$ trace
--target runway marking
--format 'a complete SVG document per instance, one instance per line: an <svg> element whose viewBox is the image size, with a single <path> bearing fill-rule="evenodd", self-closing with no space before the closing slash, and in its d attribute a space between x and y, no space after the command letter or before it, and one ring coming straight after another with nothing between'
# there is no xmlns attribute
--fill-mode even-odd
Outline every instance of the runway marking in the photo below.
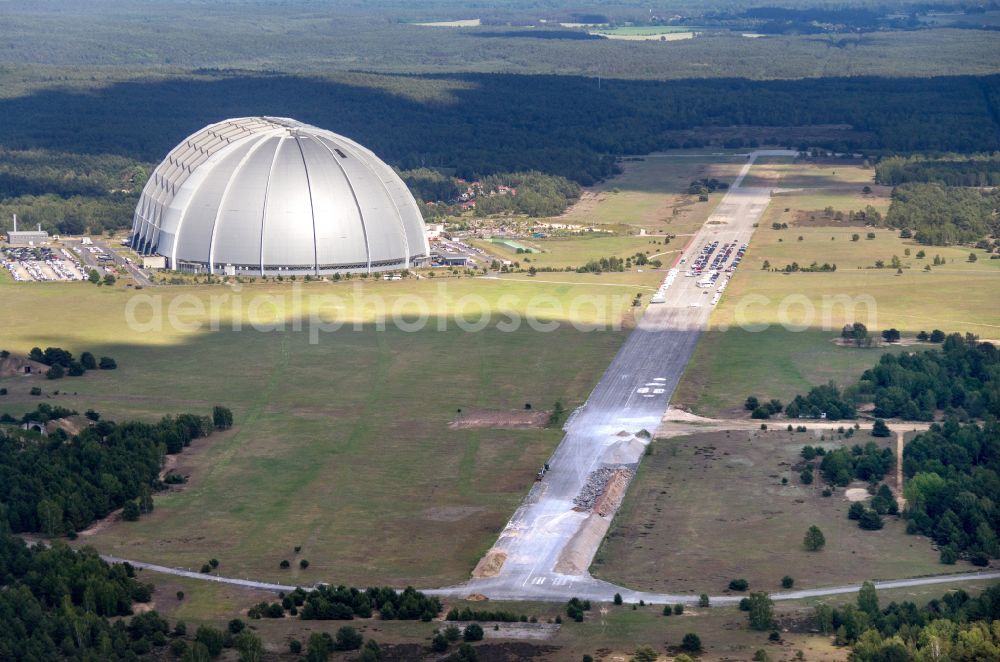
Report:
<svg viewBox="0 0 1000 662"><path fill-rule="evenodd" d="M654 394L661 394L665 392L665 389L661 388L655 388L653 391Z"/></svg>
<svg viewBox="0 0 1000 662"><path fill-rule="evenodd" d="M537 585L541 585L545 583L546 579L545 577L536 577L531 580L531 584Z"/></svg>
<svg viewBox="0 0 1000 662"><path fill-rule="evenodd" d="M636 392L642 394L648 393L650 389L645 387L641 387L636 389Z"/></svg>
<svg viewBox="0 0 1000 662"><path fill-rule="evenodd" d="M565 585L569 582L566 578L560 577L553 580L553 586L561 586Z"/></svg>

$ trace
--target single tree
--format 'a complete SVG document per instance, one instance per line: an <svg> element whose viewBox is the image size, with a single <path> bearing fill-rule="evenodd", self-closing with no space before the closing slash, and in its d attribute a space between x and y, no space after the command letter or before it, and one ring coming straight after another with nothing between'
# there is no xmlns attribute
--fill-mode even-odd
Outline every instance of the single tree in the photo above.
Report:
<svg viewBox="0 0 1000 662"><path fill-rule="evenodd" d="M864 581L857 597L857 604L859 609L873 618L879 614L879 606L877 594L874 584L869 581Z"/></svg>
<svg viewBox="0 0 1000 662"><path fill-rule="evenodd" d="M762 631L771 629L773 625L773 603L766 593L762 592L755 592L750 594L749 599L749 627L754 630Z"/></svg>
<svg viewBox="0 0 1000 662"><path fill-rule="evenodd" d="M465 642L481 641L484 636L483 628L477 623L471 623L464 628L463 634L463 638Z"/></svg>
<svg viewBox="0 0 1000 662"><path fill-rule="evenodd" d="M695 633L688 633L683 636L681 647L684 651L695 653L700 652L702 648L702 644L699 636Z"/></svg>
<svg viewBox="0 0 1000 662"><path fill-rule="evenodd" d="M354 628L349 626L345 626L338 629L335 638L335 649L339 651L348 651L360 649L363 642L363 636Z"/></svg>
<svg viewBox="0 0 1000 662"><path fill-rule="evenodd" d="M213 409L213 423L216 429L221 430L229 429L233 423L233 415L230 409L220 406L215 406Z"/></svg>
<svg viewBox="0 0 1000 662"><path fill-rule="evenodd" d="M807 531L804 538L804 546L807 551L819 551L825 546L825 538L821 530L816 526L812 524Z"/></svg>
<svg viewBox="0 0 1000 662"><path fill-rule="evenodd" d="M883 528L884 524L880 515L875 510L866 509L858 521L858 526L863 529L868 530L879 530Z"/></svg>

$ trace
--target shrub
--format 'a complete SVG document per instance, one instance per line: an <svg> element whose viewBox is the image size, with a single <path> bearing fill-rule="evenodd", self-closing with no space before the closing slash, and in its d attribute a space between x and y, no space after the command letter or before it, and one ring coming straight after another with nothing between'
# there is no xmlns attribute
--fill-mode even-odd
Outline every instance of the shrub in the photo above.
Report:
<svg viewBox="0 0 1000 662"><path fill-rule="evenodd" d="M699 607L710 607L710 599L708 595L704 593L702 593L699 598L699 604L698 602Z"/></svg>
<svg viewBox="0 0 1000 662"><path fill-rule="evenodd" d="M126 501L122 510L122 519L125 521L137 521L140 516L140 510L138 504L134 501Z"/></svg>
<svg viewBox="0 0 1000 662"><path fill-rule="evenodd" d="M100 357L98 365L99 369L104 370L115 370L117 367L117 363L112 357Z"/></svg>
<svg viewBox="0 0 1000 662"><path fill-rule="evenodd" d="M866 509L859 519L858 524L859 527L866 530L878 530L883 528L884 524L880 515L873 510Z"/></svg>
<svg viewBox="0 0 1000 662"><path fill-rule="evenodd" d="M344 626L337 631L335 639L335 649L341 651L346 651L357 650L361 648L363 641L363 637L355 628L348 626Z"/></svg>
<svg viewBox="0 0 1000 662"><path fill-rule="evenodd" d="M655 662L659 656L655 649L647 645L645 646L641 646L637 648L632 658L633 661L638 662Z"/></svg>
<svg viewBox="0 0 1000 662"><path fill-rule="evenodd" d="M305 559L301 559L299 563L301 569L305 569L309 567L309 561Z"/></svg>
<svg viewBox="0 0 1000 662"><path fill-rule="evenodd" d="M730 581L728 586L730 590L739 591L746 591L749 586L748 581L744 579L734 579Z"/></svg>
<svg viewBox="0 0 1000 662"><path fill-rule="evenodd" d="M673 610L673 611L675 615L679 615L683 614L684 610L684 605L680 603L674 605Z"/></svg>
<svg viewBox="0 0 1000 662"><path fill-rule="evenodd" d="M290 566L290 562L286 559L282 560L279 564L280 568L284 569L288 569Z"/></svg>
<svg viewBox="0 0 1000 662"><path fill-rule="evenodd" d="M477 623L471 623L464 628L463 634L463 638L465 642L481 641L484 636L483 628Z"/></svg>
<svg viewBox="0 0 1000 662"><path fill-rule="evenodd" d="M702 644L700 638L696 633L688 633L683 636L681 647L684 651L696 653L702 650Z"/></svg>
<svg viewBox="0 0 1000 662"><path fill-rule="evenodd" d="M289 643L289 649L290 653L295 654L300 654L302 651L302 645L301 641L297 640L291 640Z"/></svg>
<svg viewBox="0 0 1000 662"><path fill-rule="evenodd" d="M440 653L446 651L449 646L449 642L440 632L432 638L431 645L433 651Z"/></svg>
<svg viewBox="0 0 1000 662"><path fill-rule="evenodd" d="M615 593L614 596L613 600L613 604L618 605L622 605L623 602L620 593Z"/></svg>

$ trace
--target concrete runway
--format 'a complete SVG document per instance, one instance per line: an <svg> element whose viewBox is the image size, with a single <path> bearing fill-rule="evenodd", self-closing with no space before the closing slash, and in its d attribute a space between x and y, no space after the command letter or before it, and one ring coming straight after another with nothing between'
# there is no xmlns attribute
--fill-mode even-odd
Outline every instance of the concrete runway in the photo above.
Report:
<svg viewBox="0 0 1000 662"><path fill-rule="evenodd" d="M646 440L633 437L639 430L656 431L702 331L707 328L712 298L726 274L711 288L698 288L698 278L683 275L703 247L718 240L717 255L727 243L748 244L753 230L770 201L770 190L740 186L751 165L760 156L795 156L796 151L754 151L716 210L684 250L685 263L666 293L666 302L649 306L588 399L566 424L566 435L549 461L551 471L534 486L489 553L506 558L495 577L478 578L443 591L455 595L478 593L494 599L551 599L574 595L607 600L615 593L634 594L593 578L586 572L614 513L602 516L575 511L573 499L579 494L591 472L607 464L638 465ZM667 595L671 601L691 598ZM731 265L732 256L721 267Z"/></svg>

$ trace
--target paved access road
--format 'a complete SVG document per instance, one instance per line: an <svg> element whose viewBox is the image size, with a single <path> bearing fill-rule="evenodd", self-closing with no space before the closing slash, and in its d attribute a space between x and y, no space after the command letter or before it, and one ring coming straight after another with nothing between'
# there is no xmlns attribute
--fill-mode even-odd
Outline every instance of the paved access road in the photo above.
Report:
<svg viewBox="0 0 1000 662"><path fill-rule="evenodd" d="M578 594L568 587L562 592L557 591L530 598L534 600L553 601L564 601L572 597L597 601L611 601L615 592L621 594L625 602L637 602L642 599L651 604L696 603L698 598L690 595L677 595L641 592L624 589L608 583L593 580L585 585L574 587L582 589ZM144 562L129 560L107 555L100 555L107 563L128 563L134 567L164 574L220 583L256 590L288 593L298 587L293 586L206 574ZM957 582L1000 579L1000 571L987 571L950 574L909 579L873 582L877 589L903 588ZM842 586L774 593L769 595L774 600L791 600L854 593L860 590L860 583ZM423 589L425 593L433 595L463 597L469 594L468 588L454 587L447 589ZM709 598L712 605L719 606L738 602L741 596L713 596ZM499 593L495 599L523 599L515 597L507 598Z"/></svg>

